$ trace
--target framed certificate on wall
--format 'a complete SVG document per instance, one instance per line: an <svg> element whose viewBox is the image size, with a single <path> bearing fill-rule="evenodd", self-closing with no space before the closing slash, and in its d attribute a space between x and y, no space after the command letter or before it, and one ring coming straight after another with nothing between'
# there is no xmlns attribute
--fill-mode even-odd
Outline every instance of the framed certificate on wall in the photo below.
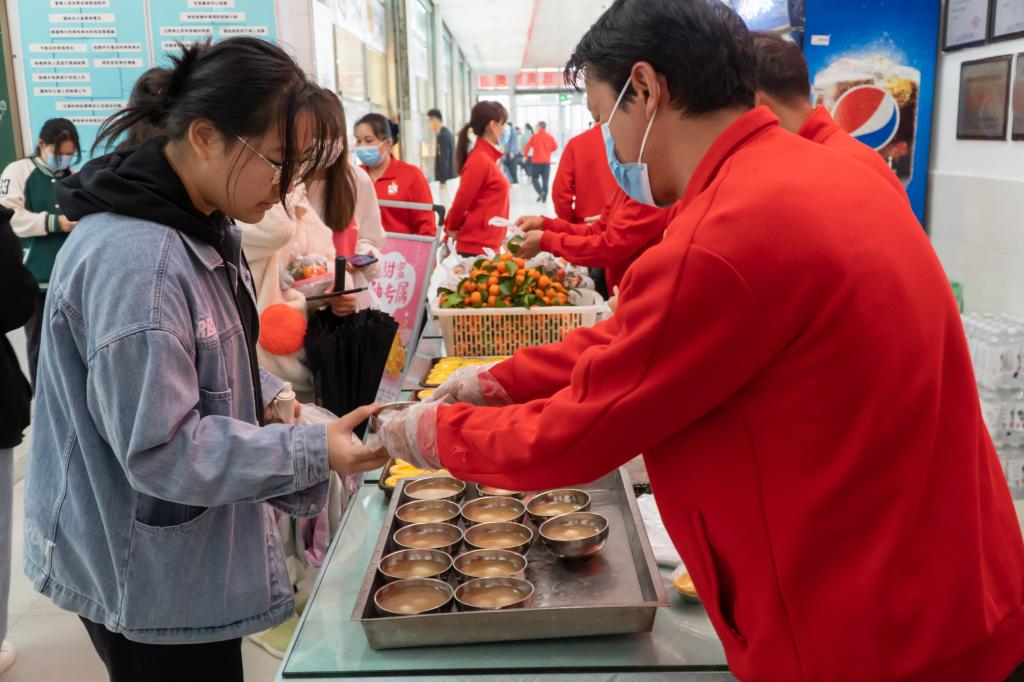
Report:
<svg viewBox="0 0 1024 682"><path fill-rule="evenodd" d="M949 51L982 44L986 42L989 20L990 0L947 0L945 11L943 37L943 51Z"/></svg>
<svg viewBox="0 0 1024 682"><path fill-rule="evenodd" d="M961 66L957 130L957 139L994 140L1005 140L1007 132L1008 106L1012 56L1007 55L965 62Z"/></svg>
<svg viewBox="0 0 1024 682"><path fill-rule="evenodd" d="M1024 36L1024 3L1020 0L991 0L989 38L993 41L1007 40Z"/></svg>
<svg viewBox="0 0 1024 682"><path fill-rule="evenodd" d="M1012 121L1011 136L1013 140L1024 140L1024 53L1021 53L1016 56L1011 100L1012 104Z"/></svg>

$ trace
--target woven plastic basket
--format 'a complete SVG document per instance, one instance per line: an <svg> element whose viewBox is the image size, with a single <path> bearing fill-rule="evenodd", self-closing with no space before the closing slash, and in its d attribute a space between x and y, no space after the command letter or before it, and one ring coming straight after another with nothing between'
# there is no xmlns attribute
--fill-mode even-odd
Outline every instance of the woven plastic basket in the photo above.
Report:
<svg viewBox="0 0 1024 682"><path fill-rule="evenodd" d="M439 320L446 351L450 355L465 357L477 356L510 355L520 348L559 342L573 329L594 325L606 309L603 300L594 292L586 290L580 292L586 305L536 308L474 309L442 309L434 307L431 312Z"/></svg>

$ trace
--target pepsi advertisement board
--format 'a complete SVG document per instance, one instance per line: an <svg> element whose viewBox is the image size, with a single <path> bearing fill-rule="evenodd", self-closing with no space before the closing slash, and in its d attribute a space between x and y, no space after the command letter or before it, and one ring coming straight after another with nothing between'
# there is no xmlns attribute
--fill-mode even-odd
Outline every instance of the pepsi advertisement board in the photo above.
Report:
<svg viewBox="0 0 1024 682"><path fill-rule="evenodd" d="M842 3L831 0L807 0L804 48L811 77L814 103L829 109L839 124L857 139L880 153L904 184L918 220L924 225L941 3L915 0L868 0L856 3Z"/></svg>

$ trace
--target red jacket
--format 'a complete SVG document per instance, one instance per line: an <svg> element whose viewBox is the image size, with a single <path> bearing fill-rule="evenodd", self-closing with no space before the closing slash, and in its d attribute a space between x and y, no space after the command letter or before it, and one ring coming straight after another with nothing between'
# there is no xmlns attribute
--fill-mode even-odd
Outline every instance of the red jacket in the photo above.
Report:
<svg viewBox="0 0 1024 682"><path fill-rule="evenodd" d="M573 332L561 344L520 351L492 372L518 404L501 408L439 407L437 441L444 465L458 478L514 489L544 489L587 482L643 452L665 525L688 567L737 678L747 681L1003 680L1024 657L1024 544L1004 477L983 421L962 324L944 271L908 205L861 164L781 130L769 110L761 106L738 119L710 148L689 181L681 209L662 242L639 257L622 282L617 314L592 328Z"/></svg>
<svg viewBox="0 0 1024 682"><path fill-rule="evenodd" d="M837 123L825 107L817 106L798 131L800 136L844 154L866 165L882 177L909 203L905 187L894 172L879 153L855 139Z"/></svg>
<svg viewBox="0 0 1024 682"><path fill-rule="evenodd" d="M426 204L433 204L432 194L424 174L418 167L395 158L391 155L389 165L381 176L375 182L376 195L379 200L399 201ZM436 236L436 218L432 211L392 208L380 206L383 229L388 232L429 236ZM364 170L370 171L363 165Z"/></svg>
<svg viewBox="0 0 1024 682"><path fill-rule="evenodd" d="M550 164L552 154L558 147L557 141L544 129L538 129L530 138L522 152L524 157L528 155L532 149L533 153L532 162L539 164Z"/></svg>
<svg viewBox="0 0 1024 682"><path fill-rule="evenodd" d="M569 140L560 158L557 171L551 187L551 195L557 217L570 223L582 223L588 218L599 215L611 199L617 186L609 167L604 141L600 126L596 126Z"/></svg>
<svg viewBox="0 0 1024 682"><path fill-rule="evenodd" d="M485 247L498 251L504 239L505 231L488 225L491 218L496 217L508 218L510 207L510 183L496 163L504 154L485 140L478 140L468 157L462 169L459 187L446 218L445 229L448 233L457 233L457 248L460 253L482 254Z"/></svg>
<svg viewBox="0 0 1024 682"><path fill-rule="evenodd" d="M672 215L670 209L660 209L647 206L631 199L617 186L609 202L601 212L599 220L593 223L572 223L558 219L544 218L544 229L541 240L541 248L578 265L605 268L609 290L619 284L628 267L647 249L660 241Z"/></svg>

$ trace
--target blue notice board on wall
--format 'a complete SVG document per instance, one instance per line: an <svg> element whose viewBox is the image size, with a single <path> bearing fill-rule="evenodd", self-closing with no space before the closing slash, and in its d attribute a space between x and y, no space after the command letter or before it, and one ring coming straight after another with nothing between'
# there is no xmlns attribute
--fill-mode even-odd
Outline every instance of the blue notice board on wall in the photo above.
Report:
<svg viewBox="0 0 1024 682"><path fill-rule="evenodd" d="M270 40L276 40L275 3L271 0L150 0L150 30L158 65L166 65L167 61L163 56L176 50L179 42L187 43L207 39L217 40L244 35L255 36Z"/></svg>
<svg viewBox="0 0 1024 682"><path fill-rule="evenodd" d="M932 123L932 115L941 3L916 0L864 0L856 3L831 0L807 0L804 48L811 77L815 102L828 107L839 124L857 139L878 151L891 166L906 188L917 218L924 225Z"/></svg>
<svg viewBox="0 0 1024 682"><path fill-rule="evenodd" d="M253 35L270 40L277 40L275 0L17 0L13 18L20 82L19 94L27 114L23 120L31 149L45 120L56 117L69 118L79 130L84 157L88 156L101 122L126 104L135 80L152 65L167 65L166 53L176 50L178 44L210 39L214 41L240 35Z"/></svg>

